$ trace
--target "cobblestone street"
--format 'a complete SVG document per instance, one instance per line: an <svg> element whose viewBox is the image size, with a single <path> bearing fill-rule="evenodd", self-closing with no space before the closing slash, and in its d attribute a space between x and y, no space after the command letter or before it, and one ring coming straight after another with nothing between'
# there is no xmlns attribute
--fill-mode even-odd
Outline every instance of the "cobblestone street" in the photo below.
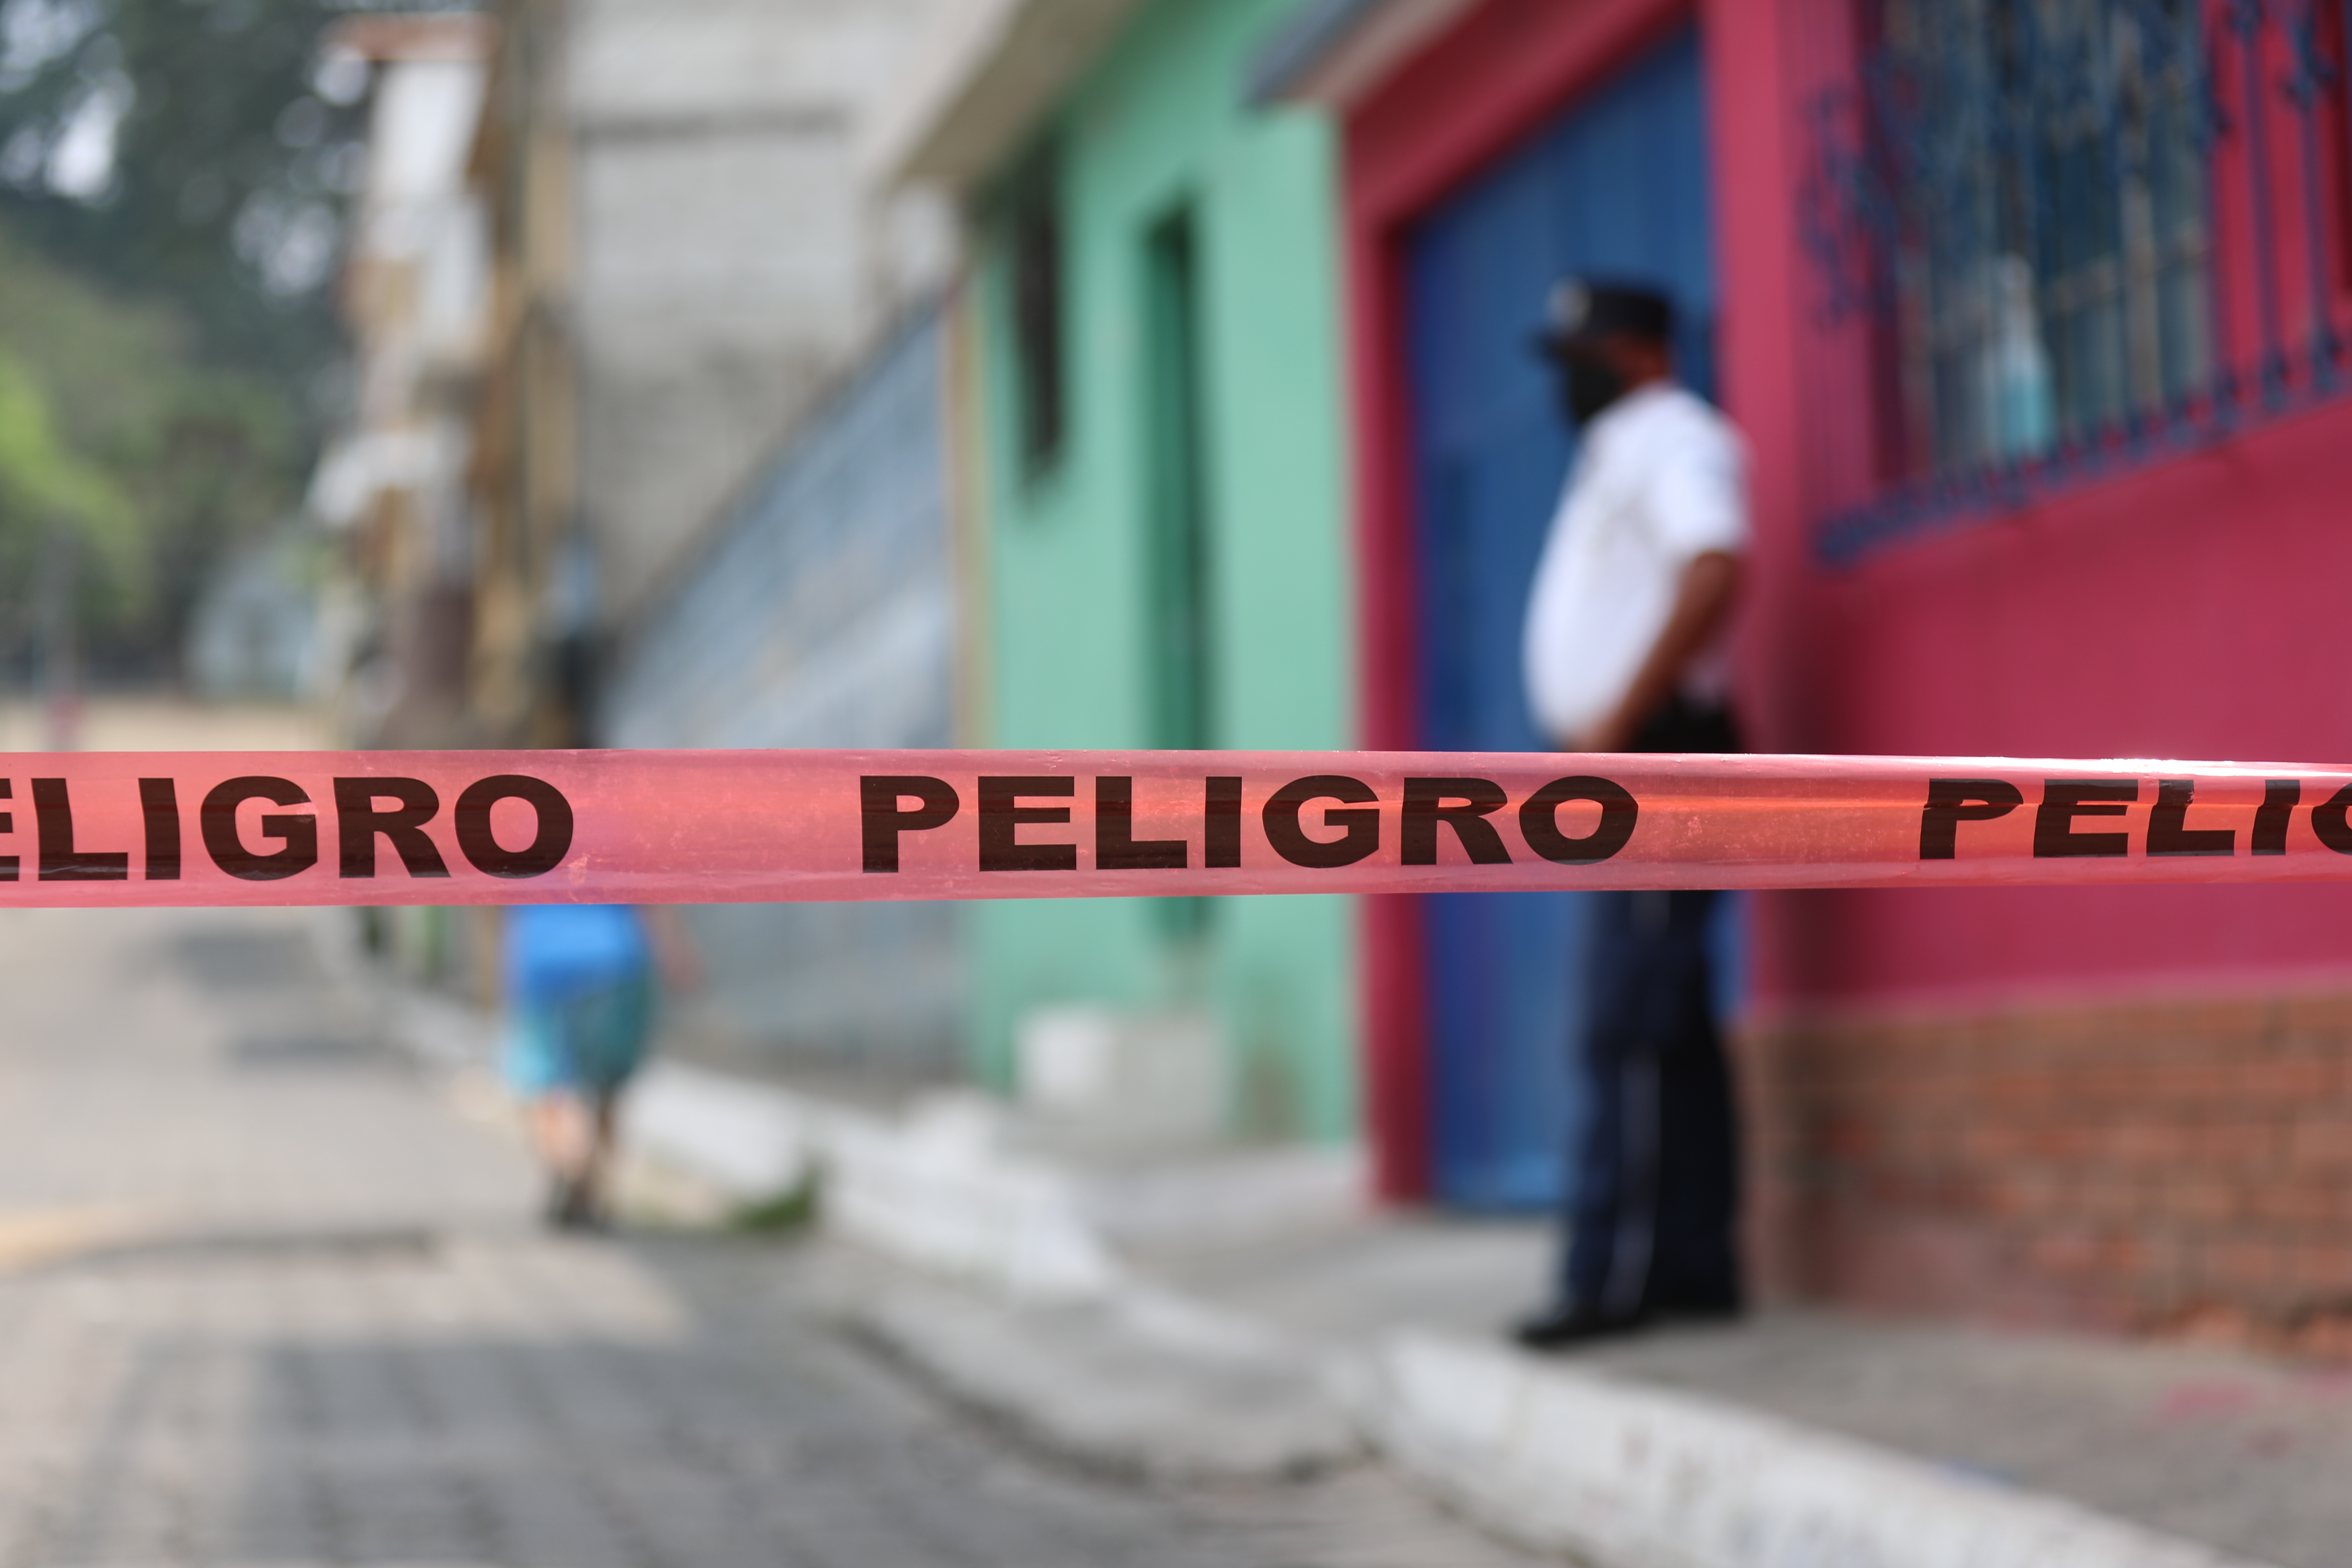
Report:
<svg viewBox="0 0 2352 1568"><path fill-rule="evenodd" d="M873 1565L1483 1565L1521 1563L1369 1467L1298 1486L1181 1490L1132 1487L1060 1470L948 1410L828 1326L821 1256L781 1243L690 1236L551 1240L529 1223L538 1196L522 1154L502 1131L461 1118L406 1062L377 1045L361 997L330 977L302 911L9 911L0 923L0 1564L200 1563Z"/></svg>

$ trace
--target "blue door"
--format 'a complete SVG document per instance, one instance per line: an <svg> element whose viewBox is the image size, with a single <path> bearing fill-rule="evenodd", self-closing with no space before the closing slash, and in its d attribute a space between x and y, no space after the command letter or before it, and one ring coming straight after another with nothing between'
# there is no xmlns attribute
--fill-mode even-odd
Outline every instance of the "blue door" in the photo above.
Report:
<svg viewBox="0 0 2352 1568"><path fill-rule="evenodd" d="M1566 272L1645 281L1675 296L1682 334L1676 349L1685 381L1711 394L1715 299L1700 73L1695 36L1685 32L1620 73L1423 220L1407 240L1408 331L1414 403L1423 655L1420 720L1424 745L1445 750L1545 750L1528 716L1518 657L1528 588L1573 451L1545 367L1529 351L1550 282ZM1566 1141L1580 1114L1565 1067L1569 1038L1580 1011L1583 894L1438 895L1425 899L1433 1087L1432 1165L1438 1201L1463 1208L1510 1210L1551 1205L1561 1196Z"/></svg>

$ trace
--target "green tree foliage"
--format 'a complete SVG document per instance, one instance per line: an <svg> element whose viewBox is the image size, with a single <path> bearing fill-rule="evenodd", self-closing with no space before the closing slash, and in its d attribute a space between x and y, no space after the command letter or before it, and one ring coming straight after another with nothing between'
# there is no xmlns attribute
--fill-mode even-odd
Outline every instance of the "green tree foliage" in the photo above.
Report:
<svg viewBox="0 0 2352 1568"><path fill-rule="evenodd" d="M345 195L360 169L357 138L363 67L321 69L325 28L358 5L327 0L0 0L0 655L20 648L44 531L68 525L80 543L76 610L95 665L152 674L175 663L192 605L225 552L275 524L293 504L330 405L341 349L331 294Z"/></svg>
<svg viewBox="0 0 2352 1568"><path fill-rule="evenodd" d="M15 360L0 356L0 514L16 525L0 531L0 554L21 581L42 584L49 593L79 590L78 577L61 581L56 571L55 552L70 549L75 559L94 556L106 568L100 579L111 586L129 585L134 595L145 578L135 539L135 514L106 476L61 444L47 399L36 380ZM49 574L41 571L44 556L55 563Z"/></svg>
<svg viewBox="0 0 2352 1568"><path fill-rule="evenodd" d="M197 324L207 358L298 381L325 364L335 346L328 289L343 195L356 176L358 115L353 89L327 95L316 91L324 29L355 6L321 0L7 0L0 5L0 222L49 256L127 294L171 299ZM111 161L92 156L111 121Z"/></svg>
<svg viewBox="0 0 2352 1568"><path fill-rule="evenodd" d="M193 347L191 331L169 306L127 302L0 238L0 649L22 638L30 623L28 597L44 590L38 563L50 534L62 530L77 543L76 614L99 667L151 673L177 648L196 593L220 552L285 512L293 500L298 442L282 396L267 383L207 364Z"/></svg>
<svg viewBox="0 0 2352 1568"><path fill-rule="evenodd" d="M163 303L131 303L0 237L0 350L27 406L40 406L61 459L99 484L114 503L47 508L0 471L0 640L7 635L9 601L37 591L37 542L47 529L68 523L83 544L76 610L99 667L150 672L175 653L196 595L220 554L286 513L299 485L299 441L284 395L265 381L213 366L196 350L183 317Z"/></svg>

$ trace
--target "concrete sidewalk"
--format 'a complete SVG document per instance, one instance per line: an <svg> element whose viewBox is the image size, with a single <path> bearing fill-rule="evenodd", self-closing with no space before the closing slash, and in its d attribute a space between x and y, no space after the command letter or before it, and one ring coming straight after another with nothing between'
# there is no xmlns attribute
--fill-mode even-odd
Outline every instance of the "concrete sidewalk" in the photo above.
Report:
<svg viewBox="0 0 2352 1568"><path fill-rule="evenodd" d="M1503 1345L1499 1324L1539 1296L1550 1244L1542 1227L1375 1215L1360 1206L1358 1173L1344 1154L1269 1152L1120 1166L1074 1163L981 1100L956 1096L885 1112L667 1064L648 1076L628 1128L640 1163L752 1201L822 1170L825 1227L878 1263L846 1271L838 1306L869 1335L968 1403L1074 1458L1124 1470L1188 1477L1306 1474L1375 1451L1503 1534L1609 1567L2126 1568L2335 1568L2352 1531L2352 1377L2198 1349L1866 1321L1813 1312L1767 1313L1738 1327L1664 1331L1572 1356L1535 1359Z"/></svg>

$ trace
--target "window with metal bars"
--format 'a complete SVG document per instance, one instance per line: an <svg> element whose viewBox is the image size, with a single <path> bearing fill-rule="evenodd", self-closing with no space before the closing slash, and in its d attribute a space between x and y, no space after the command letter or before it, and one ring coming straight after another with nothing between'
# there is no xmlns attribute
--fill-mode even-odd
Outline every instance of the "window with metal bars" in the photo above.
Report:
<svg viewBox="0 0 2352 1568"><path fill-rule="evenodd" d="M1868 310L1876 324L1880 496L1826 522L1820 543L1832 560L1973 508L2013 503L2083 477L2207 440L2341 388L2347 321L2345 0L1864 0L1861 71L1814 106L1816 166L1804 195L1805 232L1831 283L1831 317Z"/></svg>

